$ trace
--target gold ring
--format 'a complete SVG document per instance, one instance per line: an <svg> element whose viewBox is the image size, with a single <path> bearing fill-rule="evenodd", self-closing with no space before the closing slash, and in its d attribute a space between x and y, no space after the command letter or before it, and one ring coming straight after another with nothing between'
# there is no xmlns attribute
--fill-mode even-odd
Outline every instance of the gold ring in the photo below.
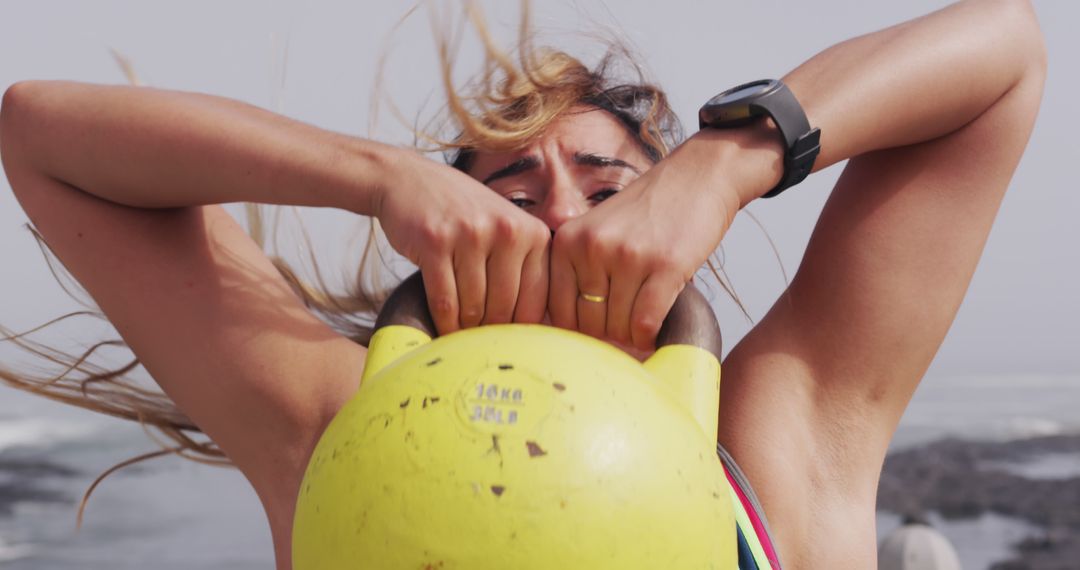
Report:
<svg viewBox="0 0 1080 570"><path fill-rule="evenodd" d="M598 295L593 295L585 293L580 293L580 298L585 301L589 302L598 303L602 303L606 302L606 296Z"/></svg>

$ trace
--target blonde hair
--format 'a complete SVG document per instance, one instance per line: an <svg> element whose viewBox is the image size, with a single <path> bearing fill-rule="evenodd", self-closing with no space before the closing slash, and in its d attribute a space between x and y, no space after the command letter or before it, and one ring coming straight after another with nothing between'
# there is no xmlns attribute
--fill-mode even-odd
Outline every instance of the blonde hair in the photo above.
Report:
<svg viewBox="0 0 1080 570"><path fill-rule="evenodd" d="M652 161L658 161L679 143L683 133L663 91L648 82L627 49L612 41L606 54L593 68L562 51L533 47L528 2L524 3L515 58L496 46L479 11L470 4L466 9L485 51L480 75L465 87L457 87L452 79L454 53L446 33L436 35L442 83L447 99L445 118L454 135L448 136L417 130L417 137L427 150L445 150L449 164L466 171L475 151L517 149L540 137L553 121L578 106L596 107L614 115ZM33 340L32 335L61 321L79 317L108 320L100 310L88 303L87 310L67 314L21 334L0 327L0 341L9 342L40 362L56 366L51 373L35 374L0 367L0 380L10 386L65 403L136 422L165 437L162 449L121 463L98 477L86 495L110 472L134 462L171 453L210 464L229 465L228 460L213 442L199 436L201 430L160 391L143 387L132 375L140 365L135 357L122 366L109 368L93 361L102 348L128 348L121 338L102 341L76 355ZM373 225L354 281L344 293L332 293L318 270L310 242L303 236L316 276L314 285L302 279L289 263L267 247L267 234L277 230L265 223L261 206L248 204L246 210L249 234L271 259L277 269L303 303L338 332L366 346L375 316L390 290L380 282L374 266L381 257ZM41 236L30 227L60 285L64 284ZM114 53L130 83L139 83L127 60ZM624 63L631 77L620 81L616 69ZM730 288L717 276L725 290Z"/></svg>

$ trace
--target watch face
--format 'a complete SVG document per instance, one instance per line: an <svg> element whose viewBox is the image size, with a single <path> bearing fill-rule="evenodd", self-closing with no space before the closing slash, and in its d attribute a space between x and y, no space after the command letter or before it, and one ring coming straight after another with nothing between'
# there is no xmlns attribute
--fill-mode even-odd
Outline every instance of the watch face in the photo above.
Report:
<svg viewBox="0 0 1080 570"><path fill-rule="evenodd" d="M770 90L774 87L775 82L771 80L762 80L737 87L729 91L717 95L708 101L705 105L712 106L720 106L739 101L748 97L764 93Z"/></svg>

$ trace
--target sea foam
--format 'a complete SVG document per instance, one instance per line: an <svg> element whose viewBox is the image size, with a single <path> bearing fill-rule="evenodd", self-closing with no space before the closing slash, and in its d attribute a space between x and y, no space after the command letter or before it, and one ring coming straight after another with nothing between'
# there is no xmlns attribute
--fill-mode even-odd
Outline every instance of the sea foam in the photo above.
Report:
<svg viewBox="0 0 1080 570"><path fill-rule="evenodd" d="M0 562L12 561L29 556L33 553L33 548L29 545L12 545L6 542L4 537L0 536Z"/></svg>
<svg viewBox="0 0 1080 570"><path fill-rule="evenodd" d="M86 425L43 418L8 418L0 420L0 453L13 448L21 447L43 449L62 442L81 439L92 435L93 429Z"/></svg>

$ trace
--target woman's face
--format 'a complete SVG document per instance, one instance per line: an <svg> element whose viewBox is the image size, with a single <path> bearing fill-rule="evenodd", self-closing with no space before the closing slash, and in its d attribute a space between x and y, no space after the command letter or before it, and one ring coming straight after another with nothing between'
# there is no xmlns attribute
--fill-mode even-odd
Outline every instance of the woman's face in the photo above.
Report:
<svg viewBox="0 0 1080 570"><path fill-rule="evenodd" d="M554 121L542 137L525 148L516 151L496 152L477 151L467 173L541 220L553 231L567 221L579 216L623 189L653 165L623 124L607 112L590 107L576 107ZM631 347L607 340L642 361L652 352L639 351ZM544 324L551 322L545 317Z"/></svg>
<svg viewBox="0 0 1080 570"><path fill-rule="evenodd" d="M621 190L648 169L652 164L623 125L606 111L579 106L553 122L542 137L524 149L504 152L477 152L468 173L545 223L554 231L565 222L578 216Z"/></svg>

